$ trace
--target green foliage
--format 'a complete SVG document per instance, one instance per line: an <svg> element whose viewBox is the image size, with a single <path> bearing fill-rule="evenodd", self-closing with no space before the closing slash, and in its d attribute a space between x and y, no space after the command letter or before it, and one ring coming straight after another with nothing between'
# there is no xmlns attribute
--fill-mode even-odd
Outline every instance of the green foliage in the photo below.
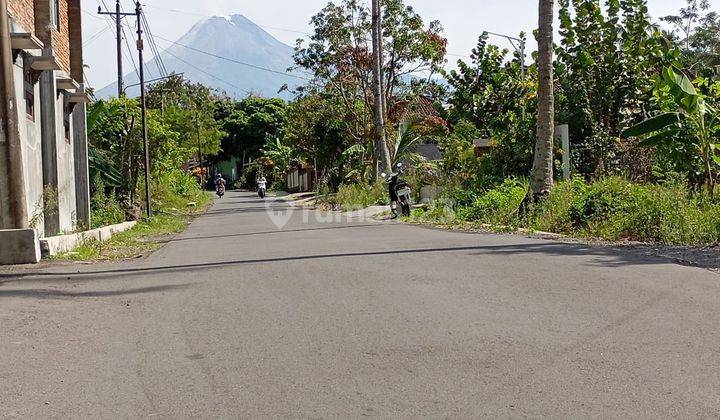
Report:
<svg viewBox="0 0 720 420"><path fill-rule="evenodd" d="M520 227L549 232L615 241L638 241L674 245L716 245L720 240L720 202L711 199L707 196L690 192L685 186L675 183L644 185L631 183L621 177L609 177L590 184L577 176L573 180L559 182L547 198L530 209L528 214L520 216L517 212L526 190L523 182L507 181L500 186L481 193L470 203L455 205L455 211L458 220L492 225L503 230ZM429 210L415 212L414 219L444 223L448 223L447 198L429 205Z"/></svg>
<svg viewBox="0 0 720 420"><path fill-rule="evenodd" d="M371 17L367 4L356 0L340 0L328 4L310 20L315 29L309 40L300 39L297 43L295 57L296 67L311 74L312 82L298 90L300 96L314 98L295 110L310 118L307 124L295 124L295 128L287 130L295 142L308 142L297 137L298 132L317 132L318 146L302 147L316 160L321 176L334 186L347 179L367 182L367 174L371 174L374 132L374 113L372 87L372 54L370 50ZM429 77L409 82L417 72L435 74L444 60L446 41L442 36L442 28L438 22L424 23L419 14L402 0L385 0L383 4L384 36L384 74L385 88L382 93L390 126L399 123L402 115L409 101L424 93L432 94L438 90ZM307 103L325 102L326 107L311 110L310 114L321 114L324 121L319 121L316 116L305 113ZM354 145L360 145L365 152L351 156L351 161L341 154Z"/></svg>
<svg viewBox="0 0 720 420"><path fill-rule="evenodd" d="M283 143L280 138L268 139L268 140L263 151L264 156L267 160L269 164L273 169L273 173L276 178L283 178L285 174L290 168L290 167L297 155L296 151L291 147Z"/></svg>
<svg viewBox="0 0 720 420"><path fill-rule="evenodd" d="M497 187L488 190L477 198L468 207L460 207L457 215L459 219L499 225L511 224L517 221L518 217L518 210L527 192L527 183L509 179Z"/></svg>
<svg viewBox="0 0 720 420"><path fill-rule="evenodd" d="M653 78L659 74L662 66L675 62L679 57L679 51L665 40L659 30L651 26L645 0L616 1L560 0L560 45L557 49L556 79L560 82L556 103L559 123L569 123L573 154L573 165L579 173L592 177L630 169L620 165L622 155L625 151L617 139L622 128L637 122L654 109L652 98Z"/></svg>
<svg viewBox="0 0 720 420"><path fill-rule="evenodd" d="M625 137L653 134L644 140L643 144L649 146L665 146L665 151L669 150L672 157L679 159L683 163L698 161L702 162L702 172L704 172L704 180L710 195L714 195L717 175L720 164L720 157L716 151L720 143L718 136L720 132L720 114L711 104L717 101L720 90L720 82L708 87L706 81L700 78L696 82L697 86L684 74L669 67L664 69L656 90L656 97L666 97L661 103L668 107L676 108L671 112L666 112L650 118L626 130L621 134ZM686 155L690 150L694 150L694 155ZM705 87L709 94L705 94L701 91ZM692 168L689 176L694 175Z"/></svg>
<svg viewBox="0 0 720 420"><path fill-rule="evenodd" d="M105 226L112 225L124 222L127 217L123 208L119 203L114 193L106 194L105 189L100 178L95 178L94 192L91 198L91 228L97 228Z"/></svg>
<svg viewBox="0 0 720 420"><path fill-rule="evenodd" d="M534 142L535 144L537 72L535 66L528 69L525 80L521 79L520 56L516 55L511 63L504 63L509 52L487 42L487 37L480 37L477 46L472 50L470 63L458 60L458 69L445 73L448 83L454 88L449 100L452 106L449 112L449 120L454 124L474 124L476 131L470 141L480 138L490 139L493 146L492 151L483 157L483 173L499 182L508 176L528 176L532 162Z"/></svg>
<svg viewBox="0 0 720 420"><path fill-rule="evenodd" d="M382 204L386 204L390 201L387 195L387 186L381 183L374 184L376 185L360 184L344 184L340 186L335 197L335 201L343 211L350 211L362 209L371 205Z"/></svg>
<svg viewBox="0 0 720 420"><path fill-rule="evenodd" d="M218 101L215 119L221 122L223 130L226 134L222 141L222 151L213 160L218 161L225 160L233 157L248 160L258 159L262 154L260 150L269 138L283 137L286 123L286 104L282 99L270 98L263 98L251 96L240 101L225 99Z"/></svg>

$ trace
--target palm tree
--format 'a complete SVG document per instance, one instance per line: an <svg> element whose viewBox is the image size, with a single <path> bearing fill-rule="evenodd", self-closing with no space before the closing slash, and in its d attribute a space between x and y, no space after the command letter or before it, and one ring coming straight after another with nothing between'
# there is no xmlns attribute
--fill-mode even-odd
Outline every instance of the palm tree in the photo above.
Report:
<svg viewBox="0 0 720 420"><path fill-rule="evenodd" d="M538 90L538 104L537 135L535 149L534 160L530 178L530 187L528 199L533 201L549 194L553 187L553 158L554 124L553 41L553 14L554 0L539 0L538 62L539 83Z"/></svg>

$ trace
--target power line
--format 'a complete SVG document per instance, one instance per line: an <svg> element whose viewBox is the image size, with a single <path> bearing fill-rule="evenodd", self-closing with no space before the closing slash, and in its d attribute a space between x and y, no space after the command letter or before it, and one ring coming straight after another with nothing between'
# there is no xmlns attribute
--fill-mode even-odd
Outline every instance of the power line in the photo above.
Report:
<svg viewBox="0 0 720 420"><path fill-rule="evenodd" d="M141 16L146 31L150 46L154 56L154 60L162 77L168 75L167 69L164 63L150 26L145 13L144 12Z"/></svg>
<svg viewBox="0 0 720 420"><path fill-rule="evenodd" d="M253 93L246 90L234 84L212 74L175 55L171 51L165 50L164 52L194 69L206 75L224 83L228 85L244 92L249 95Z"/></svg>
<svg viewBox="0 0 720 420"><path fill-rule="evenodd" d="M174 45L180 46L188 49L194 51L210 56L256 69L273 73L306 81L310 81L311 79L286 72L271 69L255 65L237 60L215 54L182 44L175 41L172 41L166 38L156 35L156 39L157 38L170 43ZM168 52L167 48L164 52Z"/></svg>
<svg viewBox="0 0 720 420"><path fill-rule="evenodd" d="M89 37L83 42L82 46L85 46L89 44L98 38L105 32L111 28L107 27L104 27Z"/></svg>
<svg viewBox="0 0 720 420"><path fill-rule="evenodd" d="M276 27L257 24L253 22L232 22L235 24L242 24L250 26L256 26L262 28L288 32L300 34L306 36L312 36L309 33L299 30ZM168 11L181 14L192 15L204 17L214 17L216 16L195 12L185 11L177 9L171 8L167 8L156 6L144 6L147 8Z"/></svg>

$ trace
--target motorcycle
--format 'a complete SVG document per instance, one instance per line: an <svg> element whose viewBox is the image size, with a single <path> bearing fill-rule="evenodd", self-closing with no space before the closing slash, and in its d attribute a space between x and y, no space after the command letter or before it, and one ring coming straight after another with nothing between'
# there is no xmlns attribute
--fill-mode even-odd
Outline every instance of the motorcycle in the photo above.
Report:
<svg viewBox="0 0 720 420"><path fill-rule="evenodd" d="M222 198L224 196L225 192L225 186L223 185L217 185L216 188L216 196L217 194L218 198Z"/></svg>
<svg viewBox="0 0 720 420"><path fill-rule="evenodd" d="M383 173L380 175L385 179L388 184L388 191L390 198L390 207L394 218L401 214L404 216L410 216L411 200L412 191L409 184L400 177L405 172L402 163L397 163L397 172L389 174Z"/></svg>
<svg viewBox="0 0 720 420"><path fill-rule="evenodd" d="M258 196L262 199L264 199L266 195L266 187L262 186L258 187Z"/></svg>

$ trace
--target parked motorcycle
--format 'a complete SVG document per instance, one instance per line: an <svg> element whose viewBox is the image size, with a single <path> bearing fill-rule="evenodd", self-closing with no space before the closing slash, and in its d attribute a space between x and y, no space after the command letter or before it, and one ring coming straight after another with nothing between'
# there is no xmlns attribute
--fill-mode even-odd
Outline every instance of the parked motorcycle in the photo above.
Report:
<svg viewBox="0 0 720 420"><path fill-rule="evenodd" d="M404 216L410 216L411 200L412 192L410 186L401 176L405 171L401 162L396 165L397 172L389 174L383 173L381 175L386 181L388 184L388 191L390 198L390 206L393 217L397 217L400 213Z"/></svg>

